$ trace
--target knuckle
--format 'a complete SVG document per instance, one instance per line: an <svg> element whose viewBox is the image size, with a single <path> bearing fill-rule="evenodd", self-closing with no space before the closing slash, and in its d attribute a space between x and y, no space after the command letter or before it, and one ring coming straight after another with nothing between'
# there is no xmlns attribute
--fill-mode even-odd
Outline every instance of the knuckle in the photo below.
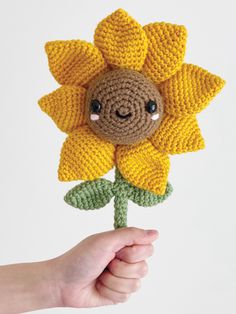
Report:
<svg viewBox="0 0 236 314"><path fill-rule="evenodd" d="M100 278L99 278L102 283L106 283L108 280L110 276L109 272L108 271L104 271L100 276Z"/></svg>
<svg viewBox="0 0 236 314"><path fill-rule="evenodd" d="M117 259L115 259L111 261L108 267L109 270L111 274L118 277L122 277L124 272L124 266L123 266L121 261Z"/></svg>
<svg viewBox="0 0 236 314"><path fill-rule="evenodd" d="M138 230L138 228L134 227L128 227L128 229L132 232L137 232Z"/></svg>
<svg viewBox="0 0 236 314"><path fill-rule="evenodd" d="M146 262L142 263L142 264L139 270L139 274L143 277L147 275L148 271L148 266Z"/></svg>
<svg viewBox="0 0 236 314"><path fill-rule="evenodd" d="M127 301L128 300L130 295L127 293L122 293L124 294L120 294L119 299L118 303L119 301L119 303L123 303Z"/></svg>
<svg viewBox="0 0 236 314"><path fill-rule="evenodd" d="M130 252L130 254L136 254L138 250L138 247L134 245L135 246L133 246L129 248Z"/></svg>
<svg viewBox="0 0 236 314"><path fill-rule="evenodd" d="M125 258L127 262L131 262L133 261L135 256L136 256L137 248L133 247L127 247L125 251Z"/></svg>
<svg viewBox="0 0 236 314"><path fill-rule="evenodd" d="M134 281L133 279L132 287L131 288L133 292L137 291L140 287L141 285L141 281L139 279L135 279Z"/></svg>
<svg viewBox="0 0 236 314"><path fill-rule="evenodd" d="M152 256L154 252L154 246L151 244L150 243L149 250L149 256Z"/></svg>
<svg viewBox="0 0 236 314"><path fill-rule="evenodd" d="M111 273L115 275L117 271L118 265L118 260L116 259L114 259L109 263L108 268L109 269Z"/></svg>
<svg viewBox="0 0 236 314"><path fill-rule="evenodd" d="M126 229L128 229L130 233L132 233L134 237L140 238L140 237L144 236L144 230L140 229L136 227L129 227Z"/></svg>

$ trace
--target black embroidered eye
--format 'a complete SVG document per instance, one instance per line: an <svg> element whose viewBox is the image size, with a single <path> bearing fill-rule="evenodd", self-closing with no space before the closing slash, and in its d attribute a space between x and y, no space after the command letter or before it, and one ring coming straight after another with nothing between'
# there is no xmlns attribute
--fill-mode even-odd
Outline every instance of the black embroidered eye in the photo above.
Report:
<svg viewBox="0 0 236 314"><path fill-rule="evenodd" d="M149 113L154 113L157 109L157 105L155 101L151 100L149 100L146 105L146 111Z"/></svg>
<svg viewBox="0 0 236 314"><path fill-rule="evenodd" d="M91 111L94 113L100 113L102 106L101 104L98 100L94 99L96 100L92 100L91 103Z"/></svg>

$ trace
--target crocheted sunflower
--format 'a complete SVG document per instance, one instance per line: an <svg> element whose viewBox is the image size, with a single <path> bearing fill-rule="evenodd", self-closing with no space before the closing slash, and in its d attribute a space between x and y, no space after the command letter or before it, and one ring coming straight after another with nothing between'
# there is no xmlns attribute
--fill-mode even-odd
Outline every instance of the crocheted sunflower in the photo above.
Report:
<svg viewBox="0 0 236 314"><path fill-rule="evenodd" d="M118 9L99 23L94 33L94 45L82 40L54 41L46 43L45 47L49 63L50 71L61 87L39 100L39 105L54 121L59 129L68 134L62 148L58 173L60 181L86 180L67 193L65 200L68 204L81 209L96 209L105 206L115 195L115 228L127 226L127 210L128 198L141 206L151 206L165 200L172 190L172 186L167 182L170 163L168 155L196 151L204 148L204 141L195 115L203 110L224 85L224 80L195 65L183 63L185 52L187 32L184 26L155 22L142 27L122 9ZM115 182L100 178L116 166Z"/></svg>

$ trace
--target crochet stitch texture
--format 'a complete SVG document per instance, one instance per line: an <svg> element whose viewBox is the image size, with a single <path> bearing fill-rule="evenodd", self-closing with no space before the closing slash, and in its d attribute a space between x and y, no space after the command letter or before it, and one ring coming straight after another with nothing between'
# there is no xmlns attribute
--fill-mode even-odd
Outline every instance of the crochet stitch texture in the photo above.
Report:
<svg viewBox="0 0 236 314"><path fill-rule="evenodd" d="M121 199L112 184L102 181L96 182L111 169L117 167L116 178L124 188L124 181L131 187L136 187L136 195L150 193L151 199L163 197L170 194L168 182L168 174L170 166L169 155L196 151L204 148L204 141L196 117L209 103L224 86L224 80L195 65L184 63L187 33L184 26L160 22L151 23L143 27L122 9L118 9L99 23L95 31L93 44L80 40L61 40L49 42L45 45L50 71L61 87L39 100L39 105L54 121L59 129L68 134L62 148L58 174L60 181L88 180L93 182L91 186L86 183L66 196L67 202L76 207L83 206L84 194L89 189L90 196L105 193L102 200L92 200L93 204L105 205L116 193L115 206L118 201L121 210L115 220L122 222L114 224L118 227L126 224L126 217L118 217L123 208L127 209L127 198L135 199L135 193L126 193L126 189L119 190L126 195ZM136 196L142 206L147 203Z"/></svg>

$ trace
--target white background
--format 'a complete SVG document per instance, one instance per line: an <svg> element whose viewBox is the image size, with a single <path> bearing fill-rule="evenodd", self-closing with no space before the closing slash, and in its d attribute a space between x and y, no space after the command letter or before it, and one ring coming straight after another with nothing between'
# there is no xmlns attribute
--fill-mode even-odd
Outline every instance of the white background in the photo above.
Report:
<svg viewBox="0 0 236 314"><path fill-rule="evenodd" d="M186 0L170 1L144 0L140 1L70 0L6 1L0 0L0 36L1 40L0 57L0 205L0 264L48 259L62 253L90 234L111 229L113 222L113 203L96 212L77 211L64 203L63 196L75 183L60 183L57 179L57 169L60 150L65 136L46 115L41 112L37 104L39 98L57 88L57 84L49 72L44 47L46 41L61 39L83 39L92 42L95 26L103 18L121 6L143 25L156 21L184 24L189 31L186 61L199 65L224 78L227 82L223 91L199 117L199 122L208 147L203 151L172 157L170 181L174 187L174 192L170 199L160 206L144 208L129 203L129 225L147 228L158 228L161 237L155 244L155 254L149 261L150 270L140 290L125 304L95 309L53 309L38 311L38 313L124 313L196 314L235 314L236 274L236 255L235 251L236 229L235 183L236 141L235 123L236 109L235 85L236 81L235 12L234 1L192 1ZM113 179L113 172L109 172L108 178Z"/></svg>

